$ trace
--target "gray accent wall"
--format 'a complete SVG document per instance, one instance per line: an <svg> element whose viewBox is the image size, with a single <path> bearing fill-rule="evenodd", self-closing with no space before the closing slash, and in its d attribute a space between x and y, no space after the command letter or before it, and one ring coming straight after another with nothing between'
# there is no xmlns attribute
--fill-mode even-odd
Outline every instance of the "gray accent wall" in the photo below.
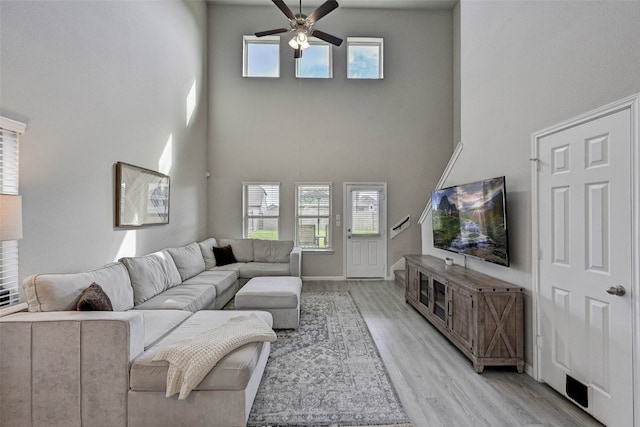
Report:
<svg viewBox="0 0 640 427"><path fill-rule="evenodd" d="M34 273L67 272L96 267L126 255L144 254L169 246L184 244L206 236L207 219L207 160L206 4L202 1L27 1L1 1L0 6L0 114L28 124L20 144L20 186L23 197L24 237L20 242L20 278ZM123 230L114 228L115 164L118 160L170 174L171 180L170 224L134 230ZM190 123L186 124L186 98L195 80L197 105Z"/></svg>
<svg viewBox="0 0 640 427"><path fill-rule="evenodd" d="M463 1L460 6L461 50L461 137L464 149L445 186L453 185L501 175L506 175L511 268L506 268L469 259L469 267L514 283L526 288L525 324L527 364L532 362L531 312L532 262L531 168L530 161L532 133L612 102L640 92L640 1L577 2L503 1ZM453 256L447 252L433 249L430 224L423 229L424 251L440 257ZM457 263L463 263L461 257L454 256Z"/></svg>
<svg viewBox="0 0 640 427"><path fill-rule="evenodd" d="M299 182L333 182L333 214L343 215L343 182L388 182L388 227L410 214L413 226L388 242L388 267L407 253L420 253L421 235L417 220L453 149L453 10L380 10L340 8L316 23L316 28L345 39L343 46L333 49L334 79L295 79L293 52L286 44L291 36L283 35L281 42L281 78L242 78L242 36L287 25L287 19L271 4L267 7L209 5L209 166L211 174L209 189L209 231L212 236L236 238L242 236L242 209L241 186L243 181L281 182L280 238L294 239L294 183ZM345 41L349 37L384 37L384 80L347 80L346 75L347 49ZM304 252L302 274L308 277L339 277L344 274L343 227L333 229L334 252L327 254Z"/></svg>

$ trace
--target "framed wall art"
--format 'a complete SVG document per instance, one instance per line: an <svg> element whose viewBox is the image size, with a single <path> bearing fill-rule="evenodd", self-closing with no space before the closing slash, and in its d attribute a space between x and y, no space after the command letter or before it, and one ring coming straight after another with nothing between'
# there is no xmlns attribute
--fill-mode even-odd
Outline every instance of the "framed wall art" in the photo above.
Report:
<svg viewBox="0 0 640 427"><path fill-rule="evenodd" d="M158 172L118 161L116 165L116 205L115 226L120 227L133 227L169 224L170 177Z"/></svg>

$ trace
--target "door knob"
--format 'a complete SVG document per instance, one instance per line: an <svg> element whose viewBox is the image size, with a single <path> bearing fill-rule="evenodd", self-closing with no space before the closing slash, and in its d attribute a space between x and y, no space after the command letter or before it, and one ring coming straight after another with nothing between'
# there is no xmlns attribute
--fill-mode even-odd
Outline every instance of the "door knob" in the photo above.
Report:
<svg viewBox="0 0 640 427"><path fill-rule="evenodd" d="M626 294L626 290L623 286L619 285L620 286L612 286L605 291L611 295L622 296Z"/></svg>

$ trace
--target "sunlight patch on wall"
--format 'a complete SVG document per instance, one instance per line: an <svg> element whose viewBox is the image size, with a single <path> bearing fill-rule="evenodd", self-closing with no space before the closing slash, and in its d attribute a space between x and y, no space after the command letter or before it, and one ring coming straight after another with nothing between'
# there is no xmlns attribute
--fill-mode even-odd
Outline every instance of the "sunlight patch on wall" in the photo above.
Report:
<svg viewBox="0 0 640 427"><path fill-rule="evenodd" d="M186 125L188 126L191 120L195 110L196 106L196 81L194 80L193 84L187 96L186 101Z"/></svg>
<svg viewBox="0 0 640 427"><path fill-rule="evenodd" d="M136 255L136 247L137 241L136 234L136 230L127 230L115 257L114 262L117 261L123 257L130 257Z"/></svg>
<svg viewBox="0 0 640 427"><path fill-rule="evenodd" d="M172 151L173 143L172 139L174 135L170 134L162 154L159 159L158 166L159 172L168 175L172 167Z"/></svg>

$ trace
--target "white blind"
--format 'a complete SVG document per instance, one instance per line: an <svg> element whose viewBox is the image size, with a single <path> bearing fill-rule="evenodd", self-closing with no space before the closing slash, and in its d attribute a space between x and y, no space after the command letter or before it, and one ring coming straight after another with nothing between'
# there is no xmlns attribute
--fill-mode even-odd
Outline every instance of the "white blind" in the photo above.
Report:
<svg viewBox="0 0 640 427"><path fill-rule="evenodd" d="M18 194L18 160L18 133L0 127L0 193L5 194Z"/></svg>
<svg viewBox="0 0 640 427"><path fill-rule="evenodd" d="M331 184L311 183L296 183L296 245L304 249L312 249L327 250L331 249Z"/></svg>
<svg viewBox="0 0 640 427"><path fill-rule="evenodd" d="M352 212L352 234L357 235L380 235L380 191L376 190L356 190L352 192L352 204L351 208Z"/></svg>
<svg viewBox="0 0 640 427"><path fill-rule="evenodd" d="M243 183L243 238L254 238L266 240L277 240L279 235L280 183Z"/></svg>
<svg viewBox="0 0 640 427"><path fill-rule="evenodd" d="M19 151L18 146L19 132L24 131L24 125L1 117L0 123L0 194L19 194ZM22 299L19 292L18 257L18 240L0 241L0 309L19 303Z"/></svg>

